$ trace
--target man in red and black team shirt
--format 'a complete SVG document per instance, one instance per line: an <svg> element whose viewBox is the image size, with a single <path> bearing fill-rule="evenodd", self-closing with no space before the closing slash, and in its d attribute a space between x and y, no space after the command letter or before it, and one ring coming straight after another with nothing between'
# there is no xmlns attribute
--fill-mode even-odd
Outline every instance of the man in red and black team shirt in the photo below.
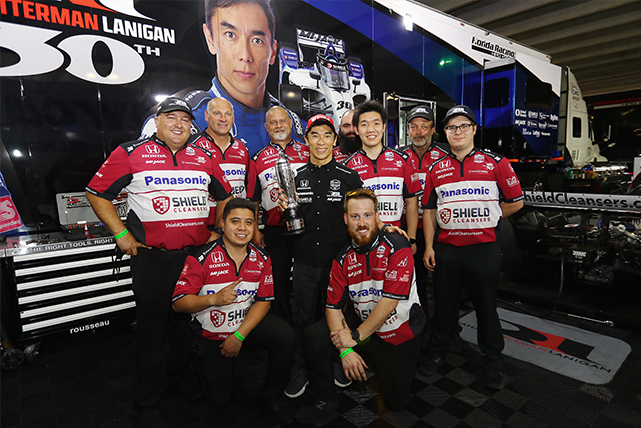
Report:
<svg viewBox="0 0 641 428"><path fill-rule="evenodd" d="M292 121L285 109L281 107L273 107L267 112L265 126L270 136L271 140L269 144L254 155L250 162L250 169L251 173L248 179L248 198L255 202L260 202L263 212L262 222L264 226L262 240L258 231L259 239L253 240L264 245L272 261L274 277L274 287L276 299L274 309L278 315L288 322L292 322L292 313L289 301L289 295L292 290L291 278L292 260L292 254L291 243L288 236L284 235L286 229L278 206L279 190L274 165L283 153L290 162L293 172L305 165L309 158L309 148L305 145L294 141L291 136Z"/></svg>
<svg viewBox="0 0 641 428"><path fill-rule="evenodd" d="M246 198L247 180L247 172L249 168L249 153L245 145L232 137L231 130L234 124L234 115L233 108L230 102L224 98L218 97L209 101L205 113L205 117L208 127L191 141L196 145L209 151L218 163L231 186L234 197ZM217 203L215 199L210 197L210 225L219 228L222 211L217 215L216 207ZM220 234L220 230L215 231Z"/></svg>
<svg viewBox="0 0 641 428"><path fill-rule="evenodd" d="M501 252L495 233L499 220L513 214L523 206L523 196L519 181L508 160L501 156L474 148L474 137L477 127L476 117L469 107L459 104L448 111L443 122L450 148L450 153L429 166L422 203L425 209L423 218L426 248L424 258L427 268L434 271L434 285L435 311L432 321L432 334L430 339L428 356L419 369L426 374L433 374L443 364L449 342L453 336L457 327L459 298L461 289L464 285L469 291L478 319L478 345L484 356L486 369L481 381L490 389L499 389L503 387L501 353L505 344L497 311L496 291L500 280ZM433 244L437 223L440 228L437 244Z"/></svg>
<svg viewBox="0 0 641 428"><path fill-rule="evenodd" d="M327 295L326 320L319 321L305 331L304 340L305 359L310 377L310 386L314 393L308 404L296 410L296 419L302 423L310 423L329 410L335 409L338 404L332 373L332 363L339 354L346 377L363 382L367 378L365 371L368 367L363 356L370 356L387 406L395 411L404 409L410 399L412 382L416 371L425 319L416 291L413 257L407 238L378 229L377 198L370 189L360 189L346 193L344 204L344 219L353 242L339 253L333 262ZM355 310L343 311L347 300L351 300Z"/></svg>
<svg viewBox="0 0 641 428"><path fill-rule="evenodd" d="M292 412L284 401L283 391L293 358L294 332L288 324L268 311L274 298L271 262L267 254L250 242L258 226L255 217L255 205L247 199L235 198L225 206L222 225L223 236L188 257L174 291L173 308L179 312L192 314L192 325L197 337L196 342L198 374L204 379L203 385L209 404L218 411L231 403L233 397L235 356L257 349L267 349L267 368L265 381L258 394L258 404L269 412L276 423L286 424L292 421Z"/></svg>
<svg viewBox="0 0 641 428"><path fill-rule="evenodd" d="M424 188L425 178L429 165L447 153L443 148L432 142L435 130L434 113L428 105L420 105L413 108L407 116L408 126L408 136L411 146L404 151L408 156L408 160L420 181L421 188ZM427 314L428 310L427 289L427 270L422 260L425 249L425 242L422 227L423 208L418 206L418 221L416 237L417 250L414 255L418 292L422 307Z"/></svg>
<svg viewBox="0 0 641 428"><path fill-rule="evenodd" d="M383 146L383 138L386 128L387 116L384 108L378 101L367 101L359 106L354 114L353 121L362 143L362 148L347 159L345 165L354 170L360 175L365 187L374 191L379 202L378 211L381 220L385 223L400 226L405 201L406 209L407 233L412 243L412 250L416 252L415 242L418 220L418 196L423 192L418 176L407 161L408 155L399 151Z"/></svg>
<svg viewBox="0 0 641 428"><path fill-rule="evenodd" d="M231 187L209 152L187 142L192 118L191 110L184 100L171 96L160 104L156 118L157 133L148 138L122 144L114 150L95 175L87 187L87 196L98 217L115 236L118 247L131 257L132 284L136 305L136 329L133 395L140 426L167 426L157 410L166 386L165 366L184 392L184 370L189 359L192 339L185 317L178 317L171 309L171 296L187 253L195 248L219 236L206 230L209 212L208 195L212 194L220 203L231 198ZM125 227L111 202L123 190L128 193L129 211ZM166 339L170 344L166 365L164 353Z"/></svg>

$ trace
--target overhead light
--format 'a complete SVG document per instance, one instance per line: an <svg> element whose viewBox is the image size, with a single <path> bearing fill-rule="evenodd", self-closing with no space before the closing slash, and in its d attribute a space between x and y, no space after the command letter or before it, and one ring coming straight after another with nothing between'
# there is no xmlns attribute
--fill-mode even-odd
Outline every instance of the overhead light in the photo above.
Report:
<svg viewBox="0 0 641 428"><path fill-rule="evenodd" d="M20 150L15 149L15 151L14 149L12 153L13 155L13 156L17 158L22 157L22 152L21 154Z"/></svg>
<svg viewBox="0 0 641 428"><path fill-rule="evenodd" d="M412 31L413 29L413 22L412 15L410 14L406 14L404 18L404 26L407 31Z"/></svg>
<svg viewBox="0 0 641 428"><path fill-rule="evenodd" d="M156 102L160 103L161 102L165 100L169 95L159 94L160 95L156 95L155 98Z"/></svg>

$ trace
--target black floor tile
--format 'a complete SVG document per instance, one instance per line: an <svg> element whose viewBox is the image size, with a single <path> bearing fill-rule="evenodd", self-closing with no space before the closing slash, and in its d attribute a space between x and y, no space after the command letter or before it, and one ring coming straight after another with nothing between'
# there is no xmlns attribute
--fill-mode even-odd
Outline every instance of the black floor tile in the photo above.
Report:
<svg viewBox="0 0 641 428"><path fill-rule="evenodd" d="M389 411L381 398L375 376L363 384L354 384L340 393L338 411L325 414L312 427L458 427L513 427L518 428L561 427L566 428L641 427L641 338L637 332L619 328L602 331L604 327L590 326L594 330L626 341L632 346L632 352L611 383L604 385L592 385L579 382L529 364L506 357L504 367L506 387L499 391L488 390L477 380L483 370L483 363L477 347L465 343L459 354L448 354L445 365L433 376L417 375L412 387L413 396L405 411L397 412ZM1 397L0 426L14 428L96 428L122 428L135 427L135 415L131 401L131 388L133 333L128 325L115 324L95 334L75 335L42 344L36 359L15 370L0 372ZM253 399L266 367L263 356L246 356L239 363L243 369L235 395L236 402L224 411L214 410L204 398L190 404L174 394L168 393L162 404L161 412L172 428L251 427L273 427L275 423L254 404ZM304 402L305 396L292 401L296 407Z"/></svg>

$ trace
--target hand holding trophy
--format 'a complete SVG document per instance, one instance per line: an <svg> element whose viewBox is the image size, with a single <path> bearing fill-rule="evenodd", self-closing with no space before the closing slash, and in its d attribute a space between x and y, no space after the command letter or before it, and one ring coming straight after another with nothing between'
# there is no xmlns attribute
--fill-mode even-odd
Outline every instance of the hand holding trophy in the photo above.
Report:
<svg viewBox="0 0 641 428"><path fill-rule="evenodd" d="M281 153L281 157L277 161L275 165L276 178L280 189L283 190L287 199L287 206L283 211L283 216L286 226L286 230L285 234L290 235L295 235L304 232L305 228L303 219L297 199L294 177L291 165L286 156L285 153Z"/></svg>

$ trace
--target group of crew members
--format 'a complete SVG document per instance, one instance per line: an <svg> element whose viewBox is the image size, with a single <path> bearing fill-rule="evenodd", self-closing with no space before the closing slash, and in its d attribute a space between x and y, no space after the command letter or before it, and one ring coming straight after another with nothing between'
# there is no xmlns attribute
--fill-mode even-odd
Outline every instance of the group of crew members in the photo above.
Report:
<svg viewBox="0 0 641 428"><path fill-rule="evenodd" d="M416 371L432 376L444 364L449 345L458 339L458 307L462 288L467 289L478 315L478 343L486 366L480 380L487 388L502 389L501 357L503 338L495 304L501 256L494 232L499 220L522 208L522 190L507 159L475 147L476 117L467 106L453 106L442 121L448 144L436 143L434 112L426 105L415 106L407 115L409 146L404 152L383 145L387 121L385 109L378 101L368 101L343 115L337 127L331 117L319 113L308 120L303 144L292 138L292 117L281 105L268 109L264 124L271 141L251 155L246 145L231 135L235 119L232 103L221 97L210 99L205 110L206 130L191 136L192 107L180 97L169 97L159 105L154 121L157 131L150 137L122 144L112 152L87 187L87 196L96 213L114 235L119 249L131 256L132 286L137 306L133 393L140 426L167 426L158 408L167 387L194 401L204 392L209 407L218 408L229 405L233 398L235 357L255 349L267 350L267 374L255 400L277 424L310 423L339 406L337 387L347 387L354 381L364 381L375 371L386 407L397 412L408 405ZM288 236L281 213L289 203L277 183L274 165L282 155L291 163L305 232ZM125 226L110 201L126 190L130 209ZM433 271L434 314L428 316L428 271ZM306 402L295 406L287 399L301 396L309 388Z"/></svg>

